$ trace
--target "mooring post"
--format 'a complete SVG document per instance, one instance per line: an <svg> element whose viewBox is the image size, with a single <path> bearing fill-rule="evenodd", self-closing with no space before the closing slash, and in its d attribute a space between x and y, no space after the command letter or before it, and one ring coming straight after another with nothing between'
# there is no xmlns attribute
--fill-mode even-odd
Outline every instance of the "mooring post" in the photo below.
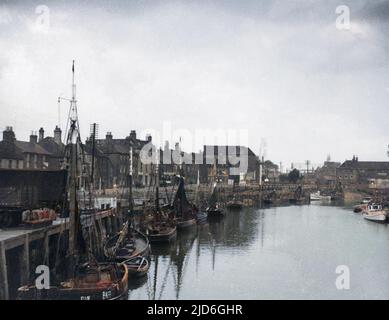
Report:
<svg viewBox="0 0 389 320"><path fill-rule="evenodd" d="M44 240L44 256L46 265L50 268L50 260L49 243L49 236L47 232L46 232Z"/></svg>
<svg viewBox="0 0 389 320"><path fill-rule="evenodd" d="M21 284L24 285L28 284L30 273L30 266L29 247L29 236L28 232L25 236L25 239L21 255L22 257L21 262L22 260L21 267L21 273L20 271L21 277Z"/></svg>
<svg viewBox="0 0 389 320"><path fill-rule="evenodd" d="M0 285L0 298L4 300L8 300L9 298L8 278L7 269L7 265L5 247L3 242L0 242Z"/></svg>
<svg viewBox="0 0 389 320"><path fill-rule="evenodd" d="M109 216L104 219L106 219L107 231L107 232L109 235L113 233L112 232L111 217Z"/></svg>

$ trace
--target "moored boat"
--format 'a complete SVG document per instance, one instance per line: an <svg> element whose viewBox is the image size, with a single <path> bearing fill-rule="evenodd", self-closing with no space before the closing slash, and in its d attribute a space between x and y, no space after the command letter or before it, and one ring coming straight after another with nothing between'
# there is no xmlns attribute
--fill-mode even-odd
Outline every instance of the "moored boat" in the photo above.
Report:
<svg viewBox="0 0 389 320"><path fill-rule="evenodd" d="M243 203L239 201L233 200L231 201L229 201L226 206L229 209L234 210L238 210L243 208Z"/></svg>
<svg viewBox="0 0 389 320"><path fill-rule="evenodd" d="M197 224L202 224L206 223L208 216L206 212L202 211L198 211L196 214L196 218Z"/></svg>
<svg viewBox="0 0 389 320"><path fill-rule="evenodd" d="M128 267L124 264L100 263L96 265L86 264L79 268L78 273L75 277L61 283L57 286L52 286L48 289L39 289L35 286L23 286L18 289L18 299L23 300L117 300L125 297L128 290Z"/></svg>
<svg viewBox="0 0 389 320"><path fill-rule="evenodd" d="M195 206L191 204L188 200L186 195L184 178L178 174L177 177L179 179L178 186L172 205L172 209L176 217L177 229L182 229L194 226L196 225L196 213Z"/></svg>
<svg viewBox="0 0 389 320"><path fill-rule="evenodd" d="M368 205L366 210L363 211L363 216L366 220L383 223L386 222L387 218L387 212L383 209L382 205L378 204L371 204L369 205Z"/></svg>
<svg viewBox="0 0 389 320"><path fill-rule="evenodd" d="M150 246L148 237L141 232L135 229L130 228L128 231L128 221L127 221L121 231L117 234L109 239L106 243L104 247L104 253L107 258L114 261L121 262L125 260L131 259L138 256L148 257L150 252Z"/></svg>
<svg viewBox="0 0 389 320"><path fill-rule="evenodd" d="M139 278L144 276L147 275L148 269L149 271L150 265L149 261L146 257L138 256L133 258L126 260L122 262L127 266L128 270L129 277Z"/></svg>
<svg viewBox="0 0 389 320"><path fill-rule="evenodd" d="M160 243L169 242L173 240L175 238L177 234L177 227L167 223L155 223L151 226L149 226L148 233L148 238L151 243Z"/></svg>
<svg viewBox="0 0 389 320"><path fill-rule="evenodd" d="M215 181L213 188L209 203L209 205L206 209L206 212L208 216L208 220L217 219L223 218L225 215L224 208L220 201L219 203L217 188L217 184Z"/></svg>
<svg viewBox="0 0 389 320"><path fill-rule="evenodd" d="M318 192L311 193L310 196L310 200L313 201L329 201L331 200L331 196L328 196L322 195L320 191L316 191Z"/></svg>

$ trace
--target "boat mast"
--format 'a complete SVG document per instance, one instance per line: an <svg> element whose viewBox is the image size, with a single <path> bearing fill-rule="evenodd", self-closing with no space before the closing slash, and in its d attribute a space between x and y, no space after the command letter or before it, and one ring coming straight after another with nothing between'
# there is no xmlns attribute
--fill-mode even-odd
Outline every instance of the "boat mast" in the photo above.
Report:
<svg viewBox="0 0 389 320"><path fill-rule="evenodd" d="M159 187L160 183L159 176L160 175L159 168L159 150L157 147L156 158L156 197L155 201L156 211L158 212L160 211L159 202Z"/></svg>
<svg viewBox="0 0 389 320"><path fill-rule="evenodd" d="M92 207L92 193L94 190L94 183L95 159L95 148L96 134L97 124L95 123L94 122L91 126L91 130L92 148L91 167L90 187L89 188L89 205L91 209Z"/></svg>
<svg viewBox="0 0 389 320"><path fill-rule="evenodd" d="M70 177L70 181L69 185L70 189L69 210L69 219L70 223L69 234L69 256L75 257L79 254L77 236L79 232L79 226L80 224L77 197L77 193L79 181L78 176L80 172L79 168L78 153L79 152L78 147L81 141L80 136L78 118L77 110L76 89L74 71L74 61L73 59L72 72L72 98L70 101L70 112L69 114L70 128L67 139L67 145L70 146L70 161L69 165Z"/></svg>
<svg viewBox="0 0 389 320"><path fill-rule="evenodd" d="M128 180L129 196L129 212L132 213L133 209L133 196L132 192L133 176L133 151L132 147L130 147L129 162L129 176Z"/></svg>

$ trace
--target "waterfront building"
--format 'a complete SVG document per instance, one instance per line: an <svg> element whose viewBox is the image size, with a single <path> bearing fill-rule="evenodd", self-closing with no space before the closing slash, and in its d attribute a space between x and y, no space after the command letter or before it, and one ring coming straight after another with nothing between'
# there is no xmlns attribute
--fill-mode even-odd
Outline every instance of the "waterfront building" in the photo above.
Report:
<svg viewBox="0 0 389 320"><path fill-rule="evenodd" d="M359 161L358 157L354 156L352 160L347 160L342 164L341 164L337 170L337 177L343 185L351 185L356 184L370 186L373 184L382 186L386 185L389 180L389 162L369 161Z"/></svg>

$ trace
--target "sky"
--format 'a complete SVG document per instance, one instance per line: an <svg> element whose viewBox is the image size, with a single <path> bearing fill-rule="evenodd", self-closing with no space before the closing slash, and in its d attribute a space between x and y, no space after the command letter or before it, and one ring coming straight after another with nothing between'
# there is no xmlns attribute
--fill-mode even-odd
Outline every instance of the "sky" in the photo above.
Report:
<svg viewBox="0 0 389 320"><path fill-rule="evenodd" d="M27 141L31 132L43 127L49 136L59 121L64 131L69 104L63 100L58 113L57 97L71 97L71 63L75 60L78 109L82 136L87 137L90 123L99 123L99 137L103 138L108 131L118 138L127 136L134 129L142 139L148 131L159 145L167 137L173 145L181 135L184 151L197 151L202 145L189 137L200 130L222 131L226 136L240 131L241 143L276 163L282 162L285 167L303 162L322 163L330 155L333 161L344 161L358 154L360 160L387 161L389 117L389 1L345 0L316 1L312 0L192 1L47 1L46 8L39 7L43 1L0 1L0 130L12 125L18 139ZM336 23L341 13L335 11L339 5L346 5L350 11L350 23L346 29L337 27ZM176 134L162 137L166 125ZM202 142L209 144L214 142L211 135Z"/></svg>

